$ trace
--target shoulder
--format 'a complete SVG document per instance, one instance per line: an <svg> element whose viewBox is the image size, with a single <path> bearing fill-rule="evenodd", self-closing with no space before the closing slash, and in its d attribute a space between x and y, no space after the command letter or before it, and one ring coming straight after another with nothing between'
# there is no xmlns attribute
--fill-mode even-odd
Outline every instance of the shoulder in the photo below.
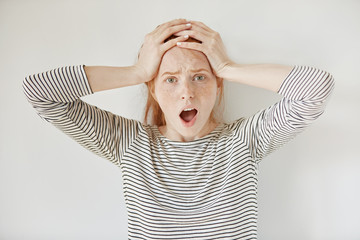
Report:
<svg viewBox="0 0 360 240"><path fill-rule="evenodd" d="M225 123L224 124L223 131L226 132L236 132L240 130L244 125L246 122L246 118L243 117L238 119L231 121L233 122Z"/></svg>
<svg viewBox="0 0 360 240"><path fill-rule="evenodd" d="M239 133L244 127L244 123L246 122L246 118L241 118L237 119L227 123L221 123L217 128L217 136L219 140L219 141L224 140L228 141L231 139L237 139L239 135Z"/></svg>
<svg viewBox="0 0 360 240"><path fill-rule="evenodd" d="M142 122L138 121L134 121L134 124L136 124L138 131L138 136L140 139L138 140L149 142L147 143L154 142L152 143L159 141L161 136L157 126L153 125L146 124Z"/></svg>

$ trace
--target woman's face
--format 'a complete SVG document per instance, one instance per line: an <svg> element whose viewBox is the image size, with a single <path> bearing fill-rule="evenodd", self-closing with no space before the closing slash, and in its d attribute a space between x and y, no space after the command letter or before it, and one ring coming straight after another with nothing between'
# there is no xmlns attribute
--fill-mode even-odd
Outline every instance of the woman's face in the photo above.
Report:
<svg viewBox="0 0 360 240"><path fill-rule="evenodd" d="M216 78L212 71L206 56L202 52L174 47L165 53L162 60L157 77L155 79L155 84L153 92L153 96L159 104L165 116L166 125L160 127L161 133L171 140L180 141L190 141L204 136L213 130L217 124L210 119L210 115L214 107L219 89Z"/></svg>

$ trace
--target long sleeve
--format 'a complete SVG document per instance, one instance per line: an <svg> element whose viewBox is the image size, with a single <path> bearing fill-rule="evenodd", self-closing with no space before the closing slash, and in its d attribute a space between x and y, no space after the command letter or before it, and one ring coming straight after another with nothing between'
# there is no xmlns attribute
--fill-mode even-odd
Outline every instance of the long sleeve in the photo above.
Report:
<svg viewBox="0 0 360 240"><path fill-rule="evenodd" d="M288 76L283 82L278 92L283 98L275 104L242 121L238 130L239 137L244 139L249 145L252 156L256 161L259 161L270 153L277 149L300 133L323 113L326 103L334 86L334 80L331 74L321 70L312 67L300 66L295 66Z"/></svg>
<svg viewBox="0 0 360 240"><path fill-rule="evenodd" d="M108 112L86 103L79 98L93 93L92 92L85 73L83 64L79 66L70 66L58 68L45 72L28 76L23 83L23 89L26 96L31 105L35 108L40 117L51 123L89 150L109 160L119 166L122 154L136 136L139 125L137 121L126 119Z"/></svg>

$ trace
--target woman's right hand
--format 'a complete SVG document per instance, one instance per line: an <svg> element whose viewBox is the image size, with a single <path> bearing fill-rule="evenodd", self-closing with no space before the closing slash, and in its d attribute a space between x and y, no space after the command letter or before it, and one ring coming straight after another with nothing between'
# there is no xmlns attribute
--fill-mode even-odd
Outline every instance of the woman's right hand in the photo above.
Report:
<svg viewBox="0 0 360 240"><path fill-rule="evenodd" d="M144 42L140 50L138 58L138 62L134 66L140 75L144 82L148 82L155 78L162 58L165 52L175 46L178 42L187 40L187 36L180 36L165 42L166 39L180 31L187 30L191 28L191 24L189 24L187 20L183 19L177 19L165 23L160 25L154 30L146 35Z"/></svg>

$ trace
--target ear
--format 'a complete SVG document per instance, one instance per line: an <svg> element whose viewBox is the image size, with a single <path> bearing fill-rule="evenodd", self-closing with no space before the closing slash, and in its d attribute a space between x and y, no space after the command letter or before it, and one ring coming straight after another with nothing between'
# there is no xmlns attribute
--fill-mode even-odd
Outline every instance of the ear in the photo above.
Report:
<svg viewBox="0 0 360 240"><path fill-rule="evenodd" d="M219 95L221 90L223 86L223 78L216 77L217 81L217 95Z"/></svg>
<svg viewBox="0 0 360 240"><path fill-rule="evenodd" d="M148 93L152 95L150 96L157 102L158 102L157 97L156 99L155 88L155 79L152 80L146 83L148 87Z"/></svg>
<svg viewBox="0 0 360 240"><path fill-rule="evenodd" d="M158 102L157 98L156 97L155 91L153 90L152 89L151 94L152 96L155 101Z"/></svg>

